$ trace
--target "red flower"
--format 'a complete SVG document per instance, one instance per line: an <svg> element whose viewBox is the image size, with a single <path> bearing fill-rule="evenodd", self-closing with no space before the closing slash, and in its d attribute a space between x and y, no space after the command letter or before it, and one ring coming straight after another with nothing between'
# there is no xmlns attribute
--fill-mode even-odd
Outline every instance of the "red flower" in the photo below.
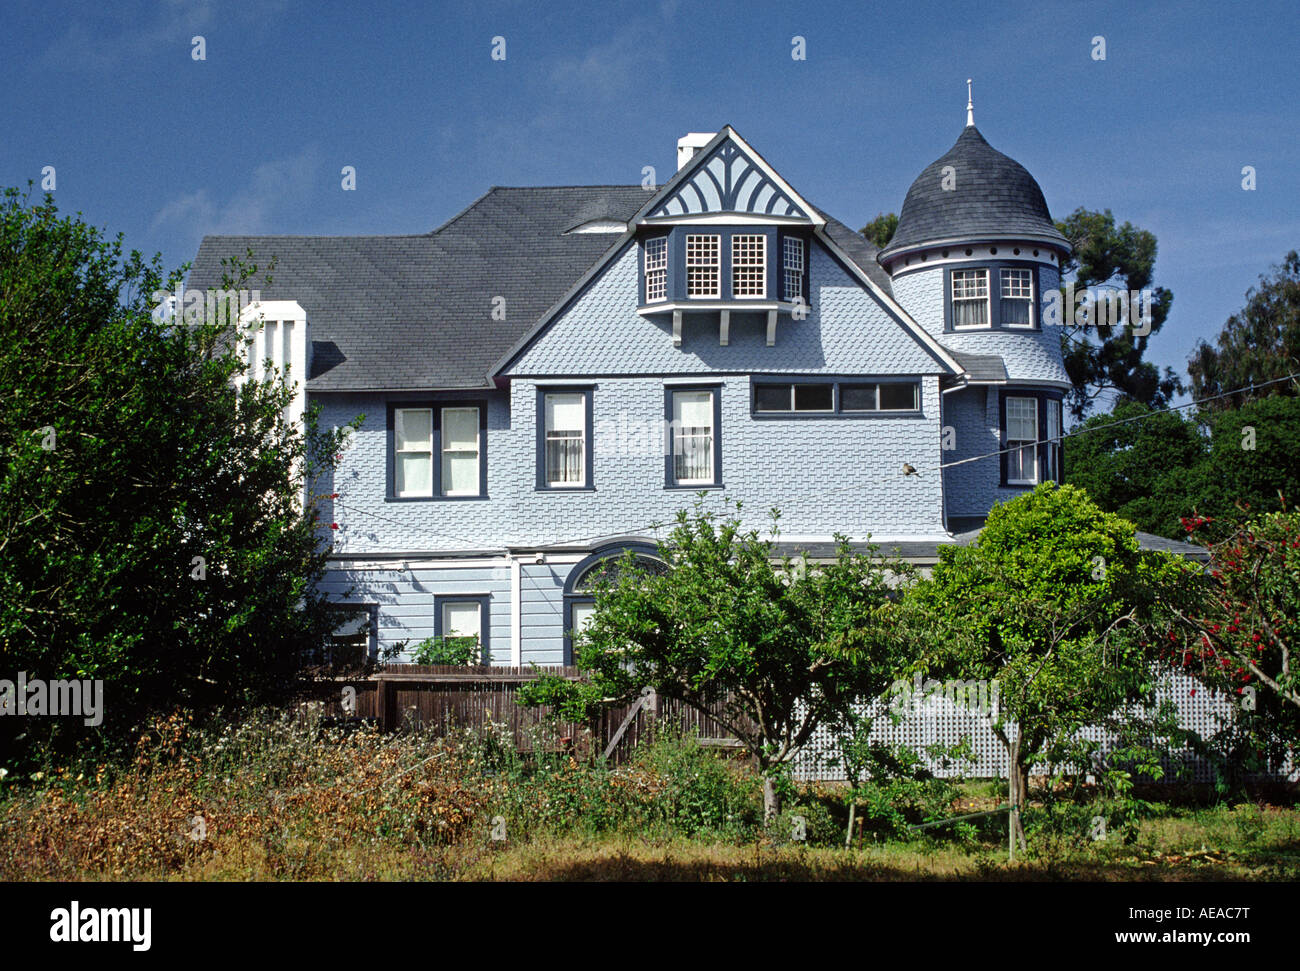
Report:
<svg viewBox="0 0 1300 971"><path fill-rule="evenodd" d="M332 530L336 530L340 528L339 527L337 523L332 523L331 522L330 527Z"/></svg>

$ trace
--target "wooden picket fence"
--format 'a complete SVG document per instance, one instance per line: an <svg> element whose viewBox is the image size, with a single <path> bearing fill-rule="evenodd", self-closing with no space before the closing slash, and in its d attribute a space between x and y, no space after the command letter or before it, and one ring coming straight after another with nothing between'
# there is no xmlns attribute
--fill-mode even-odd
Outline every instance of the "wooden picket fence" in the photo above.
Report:
<svg viewBox="0 0 1300 971"><path fill-rule="evenodd" d="M606 710L593 726L550 718L551 709L527 707L516 701L519 686L543 674L578 680L581 676L578 667L523 667L390 664L368 678L316 680L302 683L296 699L299 704L318 703L320 714L344 722L370 721L384 731L420 727L443 735L457 729L479 727L490 722L507 728L518 751L531 752L541 738L543 743L602 755L609 749L608 761L620 764L650 730L653 721L670 724L699 736L703 744L734 749L740 747L715 718L674 700L657 695Z"/></svg>

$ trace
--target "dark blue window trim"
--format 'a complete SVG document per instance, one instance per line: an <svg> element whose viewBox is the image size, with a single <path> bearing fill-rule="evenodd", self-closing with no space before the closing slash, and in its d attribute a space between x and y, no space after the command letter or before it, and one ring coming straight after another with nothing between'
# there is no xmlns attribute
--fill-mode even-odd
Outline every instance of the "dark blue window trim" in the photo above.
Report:
<svg viewBox="0 0 1300 971"><path fill-rule="evenodd" d="M385 502L412 502L483 501L488 499L488 437L487 433L488 403L487 399L443 398L410 399L390 398L387 403L386 448L386 477ZM442 408L466 408L473 407L479 409L479 494L472 496L442 496L441 413ZM432 412L432 496L396 496L395 491L395 410L430 408Z"/></svg>
<svg viewBox="0 0 1300 971"><path fill-rule="evenodd" d="M718 301L734 302L739 310L748 305L777 301L788 302L784 293L783 242L786 237L802 239L804 246L803 297L811 308L811 280L812 240L808 231L785 231L774 225L745 225L681 224L669 228L666 233L659 227L638 240L638 294L640 306L651 308L662 303L678 303ZM766 237L766 294L760 297L734 297L732 287L732 236L737 235L762 235ZM715 235L719 237L719 262L720 282L718 297L687 297L686 235ZM666 300L647 303L645 280L645 245L649 240L667 238L667 260Z"/></svg>
<svg viewBox="0 0 1300 971"><path fill-rule="evenodd" d="M549 385L536 387L536 471L535 490L540 491L558 493L595 491L594 480L594 412L593 401L596 384L576 385ZM580 393L585 396L585 482L578 486L550 486L546 479L545 456L545 396L549 394L569 394Z"/></svg>
<svg viewBox="0 0 1300 971"><path fill-rule="evenodd" d="M594 597L588 594L576 592L576 586L593 565L613 557L618 557L630 550L638 554L661 559L658 548L652 544L631 542L623 544L611 544L598 548L570 569L563 588L563 625L564 648L563 665L574 664L572 639L573 627L573 605L594 603Z"/></svg>
<svg viewBox="0 0 1300 971"><path fill-rule="evenodd" d="M945 265L943 274L944 296L944 333L979 333L989 331L1007 331L1015 333L1035 333L1041 330L1042 297L1039 270L1043 267L1036 261L987 259L983 260L973 258L969 261ZM989 278L989 302L990 324L983 327L971 327L955 328L953 324L952 291L951 279L952 271L987 269ZM1031 327L1004 325L1001 320L1001 284L1000 271L1004 268L1029 269L1032 273L1033 296L1031 300L1033 323Z"/></svg>
<svg viewBox="0 0 1300 971"><path fill-rule="evenodd" d="M751 378L750 403L751 417L758 420L857 419L911 419L924 418L924 394L921 376L842 376L828 377L815 375L752 374ZM841 388L845 385L882 384L886 383L911 384L917 387L916 398L920 406L917 410L843 411ZM832 389L832 409L817 411L758 411L757 406L757 390L760 385L783 385L806 384L830 385Z"/></svg>
<svg viewBox="0 0 1300 971"><path fill-rule="evenodd" d="M722 422L721 399L722 383L695 383L666 385L664 390L665 444L664 469L665 479L665 489L678 490L694 490L723 488L722 469ZM675 481L674 468L674 446L673 435L675 430L672 423L672 395L676 392L707 391L712 393L713 413L713 467L714 475L712 483L679 484Z"/></svg>
<svg viewBox="0 0 1300 971"><path fill-rule="evenodd" d="M480 662L486 664L491 662L490 629L491 611L490 613L491 594L448 594L434 596L435 619L434 628L435 636L443 637L443 606L447 603L476 602L480 608Z"/></svg>
<svg viewBox="0 0 1300 971"><path fill-rule="evenodd" d="M1058 474L1057 482L1065 482L1064 455L1063 443L1053 444L1046 441L1047 427L1047 403L1052 400L1062 404L1061 424L1064 424L1063 392L1031 388L1002 387L998 390L1000 471L999 486L1014 489L1031 490L1046 480L1045 472L1054 449ZM1008 433L1006 411L1006 400L1010 397L1035 399L1037 404L1038 438L1035 459L1037 481L1033 484L1009 483L1008 478ZM1058 431L1063 435L1065 430L1062 426Z"/></svg>

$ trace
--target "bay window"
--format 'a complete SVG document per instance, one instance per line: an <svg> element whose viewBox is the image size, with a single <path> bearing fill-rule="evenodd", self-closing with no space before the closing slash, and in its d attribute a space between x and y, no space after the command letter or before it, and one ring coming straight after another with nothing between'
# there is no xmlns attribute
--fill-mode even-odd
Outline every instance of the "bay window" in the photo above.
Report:
<svg viewBox="0 0 1300 971"><path fill-rule="evenodd" d="M761 234L734 234L732 238L732 296L736 298L762 298L767 295L766 276L766 236Z"/></svg>
<svg viewBox="0 0 1300 971"><path fill-rule="evenodd" d="M786 301L795 301L804 297L803 288L805 265L804 241L796 237L786 236L783 242L783 296Z"/></svg>
<svg viewBox="0 0 1300 971"><path fill-rule="evenodd" d="M668 241L667 236L646 240L644 251L645 290L647 303L667 300Z"/></svg>
<svg viewBox="0 0 1300 971"><path fill-rule="evenodd" d="M687 296L691 298L718 298L720 294L720 236L715 234L687 234L686 240Z"/></svg>

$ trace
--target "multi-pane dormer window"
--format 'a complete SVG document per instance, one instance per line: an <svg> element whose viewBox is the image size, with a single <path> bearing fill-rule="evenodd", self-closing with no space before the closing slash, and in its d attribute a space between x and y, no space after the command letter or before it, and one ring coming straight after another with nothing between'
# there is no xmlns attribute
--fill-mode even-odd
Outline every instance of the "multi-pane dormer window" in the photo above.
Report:
<svg viewBox="0 0 1300 971"><path fill-rule="evenodd" d="M646 298L646 303L667 300L668 237L659 237L646 241L644 251L644 263Z"/></svg>
<svg viewBox="0 0 1300 971"><path fill-rule="evenodd" d="M1033 304L1033 273L1031 269L1013 268L1001 268L1000 273L1000 305L1001 321L1004 326L1029 328L1033 326L1032 308Z"/></svg>
<svg viewBox="0 0 1300 971"><path fill-rule="evenodd" d="M688 234L686 241L687 296L693 298L716 298L720 296L720 236L713 234Z"/></svg>
<svg viewBox="0 0 1300 971"><path fill-rule="evenodd" d="M762 298L766 296L766 236L759 234L734 234L732 238L732 296L738 298Z"/></svg>
<svg viewBox="0 0 1300 971"><path fill-rule="evenodd" d="M804 243L802 239L787 236L783 242L783 295L785 300L794 301L803 297L803 282L805 266Z"/></svg>
<svg viewBox="0 0 1300 971"><path fill-rule="evenodd" d="M972 269L968 270L954 270L951 275L953 324L954 328L971 327L987 327L989 323L989 282L987 269Z"/></svg>

